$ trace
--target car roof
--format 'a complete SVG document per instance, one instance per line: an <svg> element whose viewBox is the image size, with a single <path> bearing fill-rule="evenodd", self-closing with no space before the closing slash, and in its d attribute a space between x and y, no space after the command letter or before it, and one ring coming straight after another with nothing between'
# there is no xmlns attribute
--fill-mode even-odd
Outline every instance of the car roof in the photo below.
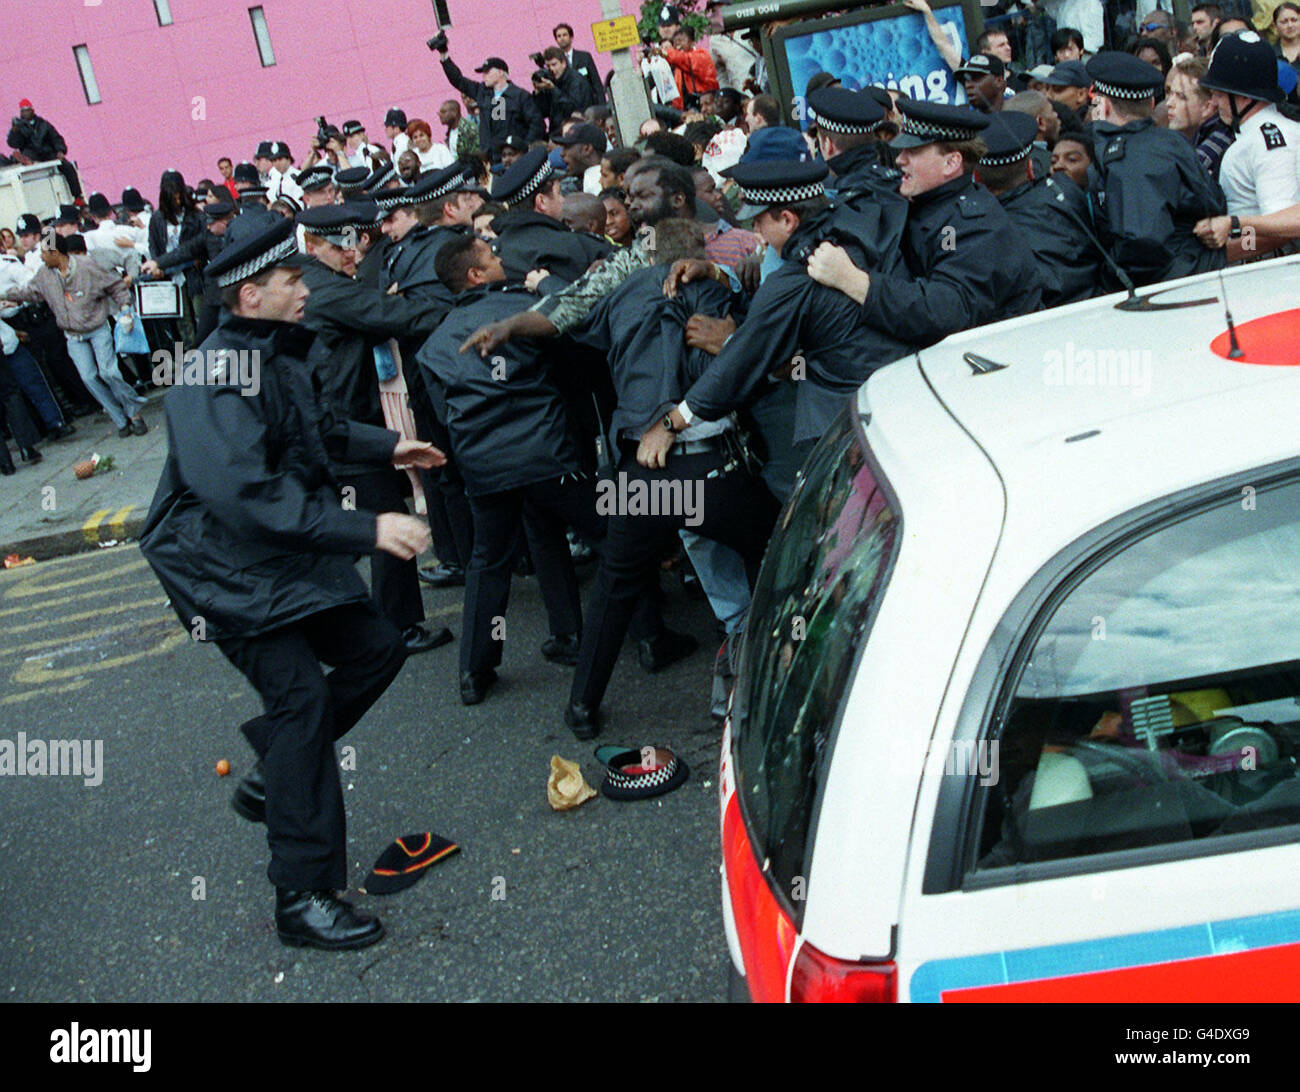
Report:
<svg viewBox="0 0 1300 1092"><path fill-rule="evenodd" d="M1116 311L1123 293L962 332L920 353L921 372L950 413L992 462L1005 490L1008 529L1023 521L1027 535L1043 531L1041 546L1060 544L1140 504L1210 480L1287 459L1300 453L1300 367L1238 362L1214 353L1209 344L1227 331L1222 296L1226 294L1239 337L1253 358L1262 340L1250 322L1289 311L1300 322L1300 256L1246 265L1223 273L1203 275L1160 286L1157 301L1211 300L1204 305L1163 311ZM972 352L1007 367L979 375L963 357ZM1300 339L1285 342L1300 366Z"/></svg>

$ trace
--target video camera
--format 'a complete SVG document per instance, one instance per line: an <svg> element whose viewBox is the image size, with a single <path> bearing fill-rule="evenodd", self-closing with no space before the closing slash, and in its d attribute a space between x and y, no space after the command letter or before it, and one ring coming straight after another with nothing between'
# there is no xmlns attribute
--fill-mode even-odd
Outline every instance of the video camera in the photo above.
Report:
<svg viewBox="0 0 1300 1092"><path fill-rule="evenodd" d="M427 40L426 44L430 51L437 52L447 51L448 47L448 39L445 30L440 30L436 35Z"/></svg>

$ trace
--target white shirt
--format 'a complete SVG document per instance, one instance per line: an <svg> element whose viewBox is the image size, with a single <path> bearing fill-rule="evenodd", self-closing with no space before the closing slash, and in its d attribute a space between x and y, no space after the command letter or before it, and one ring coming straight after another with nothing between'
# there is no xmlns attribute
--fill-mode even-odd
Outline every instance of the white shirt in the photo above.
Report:
<svg viewBox="0 0 1300 1092"><path fill-rule="evenodd" d="M601 175L601 169L599 163L586 169L583 176L583 192L598 197L602 190L600 179Z"/></svg>
<svg viewBox="0 0 1300 1092"><path fill-rule="evenodd" d="M410 145L409 136L404 132L399 131L393 138L393 154L392 158L395 164L397 159L402 153L408 149Z"/></svg>
<svg viewBox="0 0 1300 1092"><path fill-rule="evenodd" d="M0 254L0 299L9 298L10 294L26 286L34 275L34 271L27 268L24 261L11 254ZM38 251L33 251L37 256L37 264L43 266ZM13 314L18 308L8 309L4 314Z"/></svg>
<svg viewBox="0 0 1300 1092"><path fill-rule="evenodd" d="M1084 40L1084 50L1088 53L1094 53L1105 48L1104 35L1104 12L1102 0L1045 0L1044 6L1059 28L1073 28L1080 32ZM1139 23L1157 5L1155 0L1139 0L1138 6L1146 8L1138 18Z"/></svg>
<svg viewBox="0 0 1300 1092"><path fill-rule="evenodd" d="M744 43L735 39L731 34L713 34L708 41L708 47L714 61L720 87L742 88L745 81L751 74L759 57L758 53Z"/></svg>
<svg viewBox="0 0 1300 1092"><path fill-rule="evenodd" d="M267 195L268 205L281 197L289 197L301 205L303 191L293 177L294 168L291 163L289 170L282 173L273 167Z"/></svg>
<svg viewBox="0 0 1300 1092"><path fill-rule="evenodd" d="M416 153L421 165L421 171L438 170L449 166L454 162L454 158L446 145L438 142L433 142L427 152L420 153L413 145L409 148Z"/></svg>
<svg viewBox="0 0 1300 1092"><path fill-rule="evenodd" d="M1225 152L1221 163L1219 180L1225 196L1229 214L1237 216L1266 215L1300 203L1300 124L1281 116L1275 105L1270 104L1241 123L1239 135Z"/></svg>

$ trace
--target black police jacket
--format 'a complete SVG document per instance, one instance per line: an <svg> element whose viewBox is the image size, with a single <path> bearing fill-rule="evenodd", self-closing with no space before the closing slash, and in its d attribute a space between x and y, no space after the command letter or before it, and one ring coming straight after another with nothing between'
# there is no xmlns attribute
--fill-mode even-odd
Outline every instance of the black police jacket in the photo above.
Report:
<svg viewBox="0 0 1300 1092"><path fill-rule="evenodd" d="M1145 285L1224 267L1226 251L1205 248L1192 231L1198 220L1226 213L1226 205L1220 186L1202 168L1191 145L1181 135L1155 125L1148 117L1119 126L1102 121L1094 124L1098 219L1102 242L1137 285Z"/></svg>
<svg viewBox="0 0 1300 1092"><path fill-rule="evenodd" d="M220 289L214 279L202 276L206 266L220 254L225 241L225 234L219 235L205 229L202 233L193 236L156 260L163 270L182 268L188 273L190 269L196 269L201 286L204 305L220 307Z"/></svg>
<svg viewBox="0 0 1300 1092"><path fill-rule="evenodd" d="M312 258L303 258L303 278L309 290L301 325L317 334L306 358L315 372L322 398L335 416L381 427L384 423L373 347L403 335L426 336L435 329L447 310L368 287ZM356 475L369 467L341 461L335 464L336 473Z"/></svg>
<svg viewBox="0 0 1300 1092"><path fill-rule="evenodd" d="M445 243L463 233L464 229L419 225L410 230L401 240L389 244L385 251L385 262L387 270L387 285L396 285L399 292L409 300L419 300L449 308L455 296L437 277L435 266L437 255Z"/></svg>
<svg viewBox="0 0 1300 1092"><path fill-rule="evenodd" d="M257 382L246 387L223 382L177 384L164 397L170 449L139 544L184 626L201 640L262 634L337 605L366 600L369 594L355 567L356 555L374 550L375 515L343 507L330 467L330 455L368 464L388 465L398 434L334 417L319 401L306 358L312 333L298 325L239 318L223 308L217 329L199 346L207 361L219 350L246 354ZM248 368L232 366L225 373L229 379Z"/></svg>
<svg viewBox="0 0 1300 1092"><path fill-rule="evenodd" d="M999 201L1029 247L1044 281L1041 305L1048 308L1089 298L1098 293L1102 282L1102 257L1085 232L1093 230L1087 196L1065 173L1053 177L1031 180L997 197Z"/></svg>
<svg viewBox="0 0 1300 1092"><path fill-rule="evenodd" d="M1031 312L1040 308L1043 281L1025 242L995 197L966 174L911 199L903 251L905 269L872 275L862 313L863 322L916 349L933 344L954 332Z"/></svg>
<svg viewBox="0 0 1300 1092"><path fill-rule="evenodd" d="M750 304L748 314L712 365L684 396L693 414L707 420L716 419L765 393L767 376L788 369L796 382L794 441L799 442L820 436L851 393L876 369L907 354L907 339L861 323L858 305L842 292L815 283L806 273L807 258L821 241L830 241L845 248L855 263L865 270L896 267L897 239L879 232L880 224L846 207L834 207L804 220L782 249L783 264L765 278Z"/></svg>
<svg viewBox="0 0 1300 1092"><path fill-rule="evenodd" d="M827 193L840 205L846 205L860 211L873 202L878 202L891 209L891 219L896 216L900 222L906 219L908 203L897 191L902 172L882 161L879 144L869 143L844 151L826 162L833 176L833 184L827 186Z"/></svg>
<svg viewBox="0 0 1300 1092"><path fill-rule="evenodd" d="M521 208L497 217L493 226L498 236L492 245L502 260L509 280L522 281L533 269L546 269L552 275L543 281L539 291L543 294L550 294L579 279L593 263L609 256L613 248L609 243L589 233L572 231L562 222L528 208Z"/></svg>
<svg viewBox="0 0 1300 1092"><path fill-rule="evenodd" d="M425 343L416 358L441 389L446 424L457 463L470 495L490 494L579 471L579 451L570 434L563 399L548 371L554 344L528 339L514 339L500 346L486 359L473 350L461 354L460 346L477 328L529 309L536 299L521 286L504 282L472 289L457 297L456 306Z"/></svg>
<svg viewBox="0 0 1300 1092"><path fill-rule="evenodd" d="M617 401L610 426L616 438L627 429L638 436L681 400L682 394L715 360L708 352L686 347L684 330L688 319L697 313L720 319L733 309L732 289L711 278L683 284L674 298L665 297L662 287L667 269L660 265L636 270L596 304L580 326L570 331L571 338L606 355Z"/></svg>
<svg viewBox="0 0 1300 1092"><path fill-rule="evenodd" d="M479 109L480 148L491 156L494 162L500 159L500 148L507 136L516 136L528 143L543 139L543 119L530 94L512 83L508 84L500 99L496 99L492 90L480 82L466 78L450 57L443 57L441 62L448 80L458 91L474 99Z"/></svg>
<svg viewBox="0 0 1300 1092"><path fill-rule="evenodd" d="M36 162L52 160L67 152L66 143L54 126L42 117L35 116L29 122L17 117L13 119L7 139L8 145Z"/></svg>
<svg viewBox="0 0 1300 1092"><path fill-rule="evenodd" d="M533 91L534 102L540 114L548 120L549 132L552 138L559 136L564 122L574 113L581 113L594 104L595 100L589 82L568 65L558 81L552 80L554 87Z"/></svg>

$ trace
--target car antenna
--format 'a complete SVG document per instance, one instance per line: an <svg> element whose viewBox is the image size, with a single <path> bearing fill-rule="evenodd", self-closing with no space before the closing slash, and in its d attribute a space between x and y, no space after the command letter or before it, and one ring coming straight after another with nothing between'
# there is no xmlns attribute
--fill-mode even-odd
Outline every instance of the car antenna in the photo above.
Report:
<svg viewBox="0 0 1300 1092"><path fill-rule="evenodd" d="M1237 360L1244 358L1244 353L1240 346L1228 303L1222 268L1218 273L1225 312L1225 318L1230 340L1230 350L1228 354L1229 359Z"/></svg>

